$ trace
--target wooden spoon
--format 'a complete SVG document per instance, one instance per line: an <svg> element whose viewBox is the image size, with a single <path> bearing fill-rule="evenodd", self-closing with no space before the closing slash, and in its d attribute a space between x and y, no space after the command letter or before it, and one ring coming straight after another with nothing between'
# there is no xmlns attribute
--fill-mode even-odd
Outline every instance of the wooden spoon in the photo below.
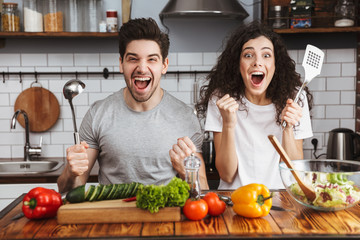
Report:
<svg viewBox="0 0 360 240"><path fill-rule="evenodd" d="M274 135L269 135L268 137L271 142L281 157L283 161L284 161L288 168L293 169L294 169L294 167L291 161L291 160L277 139ZM301 188L305 195L308 200L312 202L313 201L315 200L316 196L316 194L313 189L304 183L301 179L298 174L295 170L291 170L291 172L298 183L300 188Z"/></svg>

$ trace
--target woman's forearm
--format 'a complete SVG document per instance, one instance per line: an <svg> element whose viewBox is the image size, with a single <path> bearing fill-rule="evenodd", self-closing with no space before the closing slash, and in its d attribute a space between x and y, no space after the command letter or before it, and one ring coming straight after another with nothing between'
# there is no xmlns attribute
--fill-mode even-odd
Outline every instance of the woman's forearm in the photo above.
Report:
<svg viewBox="0 0 360 240"><path fill-rule="evenodd" d="M218 132L214 133L214 140L216 156L215 163L217 169L219 173L220 178L224 181L229 183L233 181L237 172L238 162L235 146L235 132L233 128L223 128L223 132Z"/></svg>
<svg viewBox="0 0 360 240"><path fill-rule="evenodd" d="M283 131L282 141L282 145L288 155L292 160L303 159L303 141L302 139L298 140L295 139L293 129L292 127L286 127Z"/></svg>

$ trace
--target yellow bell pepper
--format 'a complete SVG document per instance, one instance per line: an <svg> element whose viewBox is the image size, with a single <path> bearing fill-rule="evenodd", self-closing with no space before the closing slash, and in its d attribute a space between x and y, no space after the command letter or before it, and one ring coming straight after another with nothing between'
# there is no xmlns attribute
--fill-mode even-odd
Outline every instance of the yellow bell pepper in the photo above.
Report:
<svg viewBox="0 0 360 240"><path fill-rule="evenodd" d="M270 211L272 204L272 195L269 190L265 185L261 184L252 183L238 188L231 195L231 199L233 203L233 209L235 213L242 216L252 218L262 217L268 215Z"/></svg>

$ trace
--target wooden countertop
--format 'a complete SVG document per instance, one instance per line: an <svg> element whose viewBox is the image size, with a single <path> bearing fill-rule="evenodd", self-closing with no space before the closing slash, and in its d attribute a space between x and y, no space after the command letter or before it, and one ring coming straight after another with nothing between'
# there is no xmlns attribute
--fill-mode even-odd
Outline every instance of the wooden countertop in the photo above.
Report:
<svg viewBox="0 0 360 240"><path fill-rule="evenodd" d="M221 217L207 217L200 221L191 221L187 220L182 215L182 220L178 222L138 223L103 224L82 224L58 225L56 218L44 220L30 220L24 217L17 220L11 220L12 217L21 212L21 203L18 204L0 220L0 239L61 239L68 239L81 238L85 239L106 238L146 238L155 239L164 238L168 239L172 238L177 239L185 238L190 239L215 238L232 239L251 239L256 238L260 239L271 238L293 238L302 239L306 238L327 239L332 238L337 239L344 238L360 238L360 205L345 210L334 212L320 212L304 207L296 202L285 191L277 191L274 195L272 205L282 207L285 211L272 210L268 216L261 218L253 219L237 216L229 205ZM221 192L221 194L230 195L231 192Z"/></svg>

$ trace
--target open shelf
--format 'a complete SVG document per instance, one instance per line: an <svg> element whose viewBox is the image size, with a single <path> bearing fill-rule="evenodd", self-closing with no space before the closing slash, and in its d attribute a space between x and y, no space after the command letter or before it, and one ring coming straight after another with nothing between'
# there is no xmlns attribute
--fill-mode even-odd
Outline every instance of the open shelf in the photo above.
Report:
<svg viewBox="0 0 360 240"><path fill-rule="evenodd" d="M106 33L98 32L0 32L0 38L80 38L84 37L85 38L89 37L94 38L114 38L118 36L117 32L112 33L104 32Z"/></svg>

